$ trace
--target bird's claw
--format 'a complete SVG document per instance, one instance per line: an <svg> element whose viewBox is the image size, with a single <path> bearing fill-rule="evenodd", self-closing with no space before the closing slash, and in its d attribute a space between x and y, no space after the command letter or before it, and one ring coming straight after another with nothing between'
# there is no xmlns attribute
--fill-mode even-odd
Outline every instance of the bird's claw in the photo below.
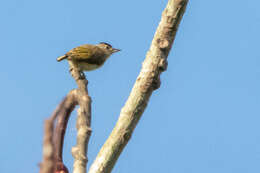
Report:
<svg viewBox="0 0 260 173"><path fill-rule="evenodd" d="M82 79L85 79L86 78L84 72L80 71L80 77L78 78Z"/></svg>

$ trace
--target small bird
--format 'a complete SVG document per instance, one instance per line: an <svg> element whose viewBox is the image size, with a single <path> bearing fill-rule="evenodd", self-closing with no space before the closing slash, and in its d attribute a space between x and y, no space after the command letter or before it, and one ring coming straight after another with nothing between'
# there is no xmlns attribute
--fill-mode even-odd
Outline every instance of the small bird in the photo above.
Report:
<svg viewBox="0 0 260 173"><path fill-rule="evenodd" d="M63 60L66 59L69 61L73 61L78 67L80 71L91 71L101 67L104 63L112 54L120 51L120 49L113 48L110 44L103 42L100 43L95 45L87 44L82 45L71 50L64 55L57 58L58 62Z"/></svg>

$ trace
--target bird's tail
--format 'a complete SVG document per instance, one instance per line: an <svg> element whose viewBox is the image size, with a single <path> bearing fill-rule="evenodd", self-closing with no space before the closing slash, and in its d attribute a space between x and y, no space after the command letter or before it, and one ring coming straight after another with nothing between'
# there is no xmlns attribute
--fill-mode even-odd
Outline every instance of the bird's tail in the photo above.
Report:
<svg viewBox="0 0 260 173"><path fill-rule="evenodd" d="M64 55L57 58L57 60L58 62L63 60L66 59L67 59L67 55Z"/></svg>

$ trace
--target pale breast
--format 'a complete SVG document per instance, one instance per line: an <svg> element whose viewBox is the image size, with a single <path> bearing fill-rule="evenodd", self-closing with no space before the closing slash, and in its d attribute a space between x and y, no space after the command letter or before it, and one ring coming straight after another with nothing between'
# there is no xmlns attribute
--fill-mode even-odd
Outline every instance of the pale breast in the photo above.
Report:
<svg viewBox="0 0 260 173"><path fill-rule="evenodd" d="M95 64L89 64L84 62L80 62L78 65L78 68L79 66L80 70L85 71L91 71L96 69L102 66L102 65L99 66Z"/></svg>

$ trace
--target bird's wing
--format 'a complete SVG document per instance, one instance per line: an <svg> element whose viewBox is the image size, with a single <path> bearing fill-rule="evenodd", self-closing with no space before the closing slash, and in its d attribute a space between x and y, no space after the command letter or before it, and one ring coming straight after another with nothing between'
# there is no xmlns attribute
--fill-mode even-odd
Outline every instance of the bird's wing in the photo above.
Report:
<svg viewBox="0 0 260 173"><path fill-rule="evenodd" d="M89 59L94 55L96 50L95 51L95 46L91 45L82 45L80 46L75 48L68 52L67 55L72 59L78 61L82 61L88 59Z"/></svg>
<svg viewBox="0 0 260 173"><path fill-rule="evenodd" d="M86 63L99 65L103 64L106 58L103 51L98 47L93 45L89 45L85 44L87 45L82 45L73 49L67 53L68 57L72 59L73 60L80 62L86 62Z"/></svg>

